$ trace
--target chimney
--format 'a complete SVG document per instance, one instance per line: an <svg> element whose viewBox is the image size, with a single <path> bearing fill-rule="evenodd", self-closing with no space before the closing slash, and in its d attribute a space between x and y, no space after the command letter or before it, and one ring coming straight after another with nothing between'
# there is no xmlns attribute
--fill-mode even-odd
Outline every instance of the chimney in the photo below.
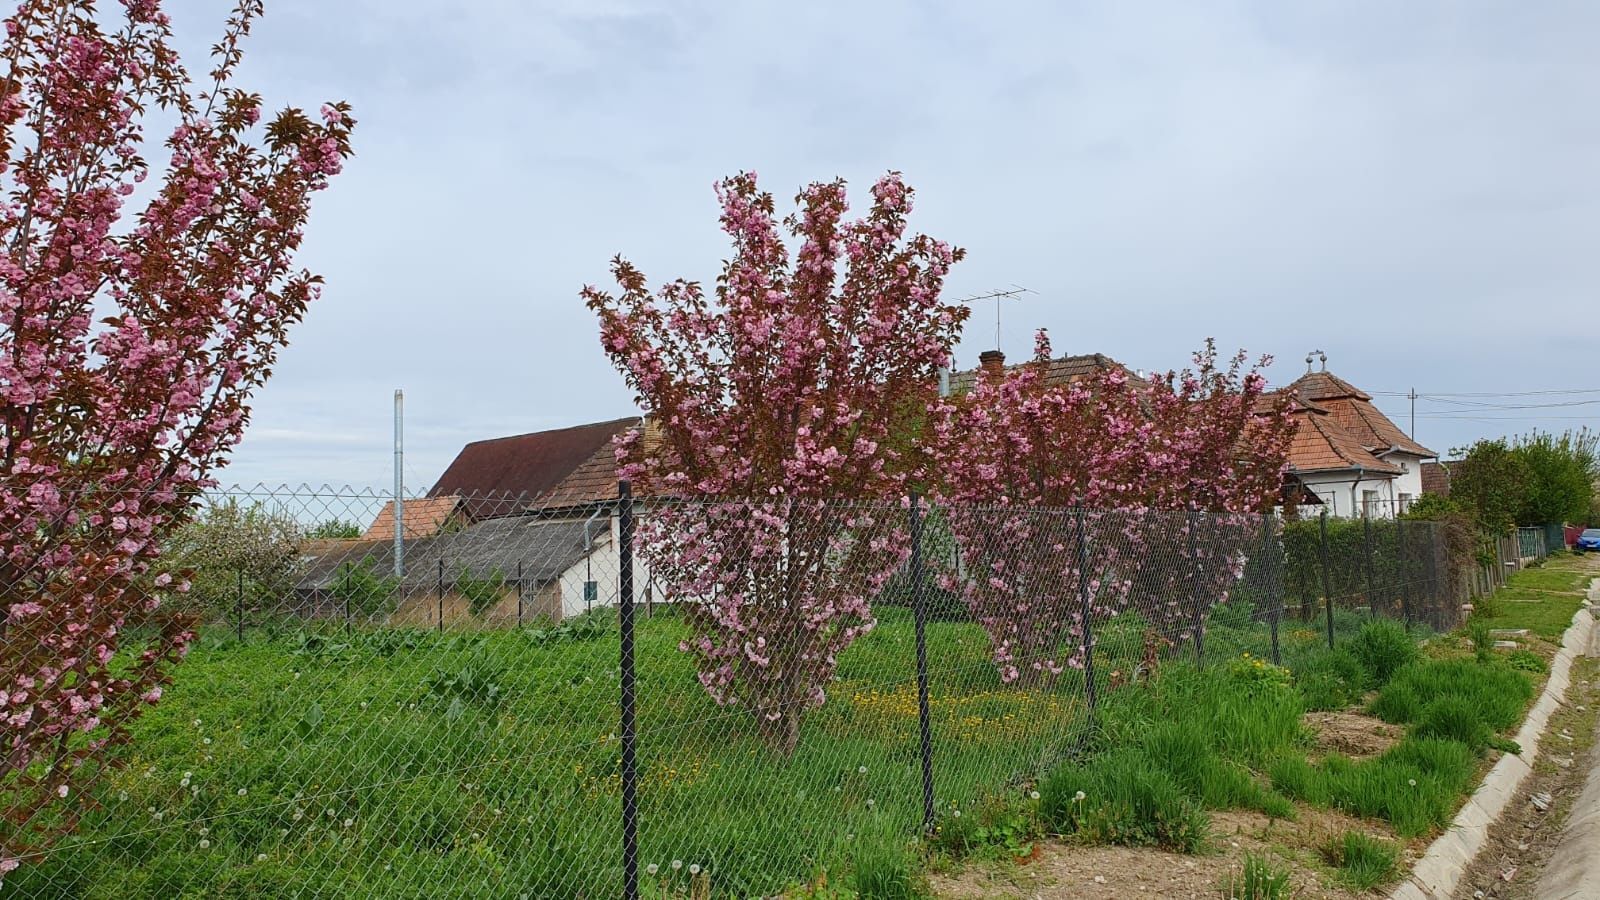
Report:
<svg viewBox="0 0 1600 900"><path fill-rule="evenodd" d="M979 356L980 368L983 373L993 376L998 376L1003 373L1005 357L1004 352L997 350L983 351Z"/></svg>

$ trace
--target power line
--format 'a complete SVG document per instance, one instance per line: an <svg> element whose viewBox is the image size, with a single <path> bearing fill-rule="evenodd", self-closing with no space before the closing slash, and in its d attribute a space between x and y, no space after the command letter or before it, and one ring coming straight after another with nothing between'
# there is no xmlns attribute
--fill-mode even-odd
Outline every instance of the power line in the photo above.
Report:
<svg viewBox="0 0 1600 900"><path fill-rule="evenodd" d="M1516 392L1420 392L1416 394L1420 398L1506 398L1557 395L1575 395L1600 394L1600 387L1589 389L1554 389ZM1378 396L1409 397L1411 391L1371 391L1371 395Z"/></svg>

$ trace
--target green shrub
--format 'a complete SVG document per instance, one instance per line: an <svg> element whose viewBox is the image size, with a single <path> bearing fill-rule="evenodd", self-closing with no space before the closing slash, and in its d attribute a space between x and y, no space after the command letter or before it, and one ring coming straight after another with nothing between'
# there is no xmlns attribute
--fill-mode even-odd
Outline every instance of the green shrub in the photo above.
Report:
<svg viewBox="0 0 1600 900"><path fill-rule="evenodd" d="M374 563L364 558L360 563L347 562L338 567L330 592L335 601L355 615L371 617L387 612L391 608L393 596L399 585L399 578L379 575Z"/></svg>
<svg viewBox="0 0 1600 900"><path fill-rule="evenodd" d="M1368 677L1367 687L1380 688L1401 668L1415 661L1419 655L1418 646L1402 624L1387 619L1378 619L1366 624L1349 645L1350 652L1360 661Z"/></svg>
<svg viewBox="0 0 1600 900"><path fill-rule="evenodd" d="M1422 738L1438 738L1457 741L1466 746L1475 753L1482 753L1488 746L1492 733L1491 729L1481 718L1478 711L1467 698L1458 696L1445 696L1434 700L1425 707L1413 728L1413 734Z"/></svg>
<svg viewBox="0 0 1600 900"><path fill-rule="evenodd" d="M1356 891L1367 891L1394 880L1396 876L1399 851L1392 843L1355 831L1345 831L1342 836L1322 848L1324 859L1337 869L1337 879Z"/></svg>
<svg viewBox="0 0 1600 900"><path fill-rule="evenodd" d="M1492 630L1486 618L1491 617L1497 614L1485 608L1477 609L1473 618L1467 623L1466 628L1468 638L1474 650L1477 661L1481 664L1486 664L1492 659L1493 645Z"/></svg>
<svg viewBox="0 0 1600 900"><path fill-rule="evenodd" d="M1053 771L1041 785L1040 812L1046 822L1060 834L1075 835L1091 842L1130 846L1157 846L1181 852L1195 852L1206 842L1210 823L1203 809L1186 795L1170 774L1152 765L1149 759L1135 749L1113 750L1082 765L1068 764Z"/></svg>
<svg viewBox="0 0 1600 900"><path fill-rule="evenodd" d="M1264 857L1253 853L1246 853L1240 873L1231 874L1222 887L1223 896L1228 900L1282 900L1290 896L1290 874L1287 869L1273 864Z"/></svg>
<svg viewBox="0 0 1600 900"><path fill-rule="evenodd" d="M472 615L480 617L497 603L505 593L505 576L498 568L493 569L483 578L474 578L466 567L462 567L455 580L454 587L457 592L467 599Z"/></svg>

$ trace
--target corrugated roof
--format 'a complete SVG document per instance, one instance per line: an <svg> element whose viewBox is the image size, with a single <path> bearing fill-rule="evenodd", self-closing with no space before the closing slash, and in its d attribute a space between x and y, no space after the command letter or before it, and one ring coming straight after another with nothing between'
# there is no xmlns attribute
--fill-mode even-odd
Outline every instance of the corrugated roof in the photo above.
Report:
<svg viewBox="0 0 1600 900"><path fill-rule="evenodd" d="M510 515L541 501L603 449L609 453L614 436L640 421L636 416L579 426L475 442L465 446L430 491L429 496L463 495L468 513L476 520Z"/></svg>
<svg viewBox="0 0 1600 900"><path fill-rule="evenodd" d="M520 563L521 578L531 587L546 583L585 558L585 517L577 516L555 520L534 516L515 516L491 519L467 527L405 542L405 575L399 588L407 593L435 590L442 571L447 586L461 573L481 580L497 573L508 581L517 577ZM393 569L393 542L388 540L311 541L301 549L302 567L295 582L298 590L329 590L341 576L345 565L368 568L379 577L388 577ZM609 517L603 509L589 530L595 544L610 541Z"/></svg>
<svg viewBox="0 0 1600 900"><path fill-rule="evenodd" d="M454 495L407 499L402 503L404 539L412 539L428 536L438 532L457 515L462 504L462 497ZM373 541L392 540L394 535L393 500L385 503L369 528L362 534L361 539Z"/></svg>

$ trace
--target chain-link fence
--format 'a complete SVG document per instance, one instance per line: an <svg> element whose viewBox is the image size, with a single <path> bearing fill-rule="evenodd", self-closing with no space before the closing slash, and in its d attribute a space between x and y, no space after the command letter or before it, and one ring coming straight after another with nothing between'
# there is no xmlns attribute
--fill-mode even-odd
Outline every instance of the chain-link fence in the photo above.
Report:
<svg viewBox="0 0 1600 900"><path fill-rule="evenodd" d="M628 496L556 506L510 497L416 497L399 506L380 494L327 490L218 492L164 541L160 564L141 576L164 602L124 628L116 654L132 660L191 620L197 636L161 698L85 768L60 800L8 818L2 848L17 865L0 897L469 897L770 896L848 866L867 835L912 835L991 796L1027 792L1044 770L1081 749L1104 699L1179 656L1207 664L1248 654L1278 661L1349 635L1374 616L1435 630L1456 625L1460 601L1437 526L1397 519L1340 521L1181 512L935 506L914 497L897 502L693 501ZM5 684L28 680L38 631L7 631ZM14 570L4 586L9 600L52 604L50 579ZM38 761L7 769L7 786L42 777Z"/></svg>

